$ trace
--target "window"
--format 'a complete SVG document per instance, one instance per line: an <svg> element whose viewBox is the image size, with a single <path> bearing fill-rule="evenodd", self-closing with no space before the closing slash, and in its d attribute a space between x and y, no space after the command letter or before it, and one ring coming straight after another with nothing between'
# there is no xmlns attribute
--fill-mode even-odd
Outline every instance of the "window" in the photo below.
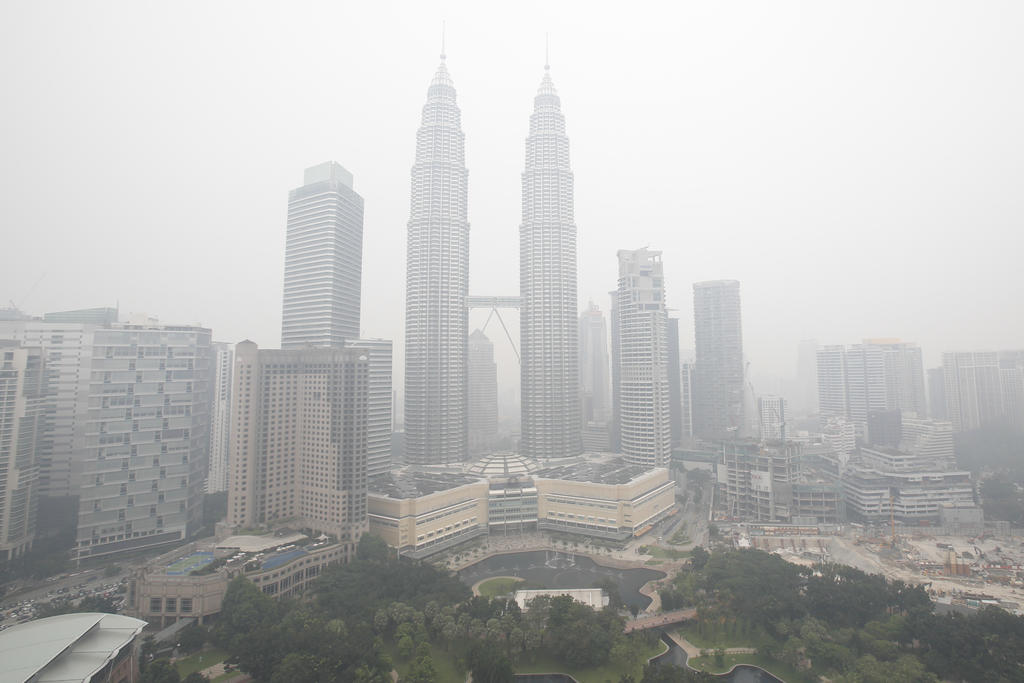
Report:
<svg viewBox="0 0 1024 683"><path fill-rule="evenodd" d="M192 605L193 601L192 598L182 598L180 602L180 609L181 613L191 613L192 609Z"/></svg>
<svg viewBox="0 0 1024 683"><path fill-rule="evenodd" d="M150 598L150 612L160 612L162 605L162 598Z"/></svg>
<svg viewBox="0 0 1024 683"><path fill-rule="evenodd" d="M165 605L165 611L170 612L175 612L177 608L177 598L166 598Z"/></svg>

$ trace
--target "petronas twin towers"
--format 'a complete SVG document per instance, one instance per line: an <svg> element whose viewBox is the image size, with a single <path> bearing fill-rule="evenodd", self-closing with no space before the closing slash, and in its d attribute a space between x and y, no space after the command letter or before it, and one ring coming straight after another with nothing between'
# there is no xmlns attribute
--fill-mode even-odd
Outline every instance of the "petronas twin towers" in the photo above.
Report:
<svg viewBox="0 0 1024 683"><path fill-rule="evenodd" d="M454 87L441 54L441 62L429 88L417 136L416 157L412 172L411 207L408 228L406 311L405 437L407 461L418 466L464 461L468 456L467 357L468 321L469 225L467 214L468 172L465 166L464 136ZM522 454L543 460L576 455L581 452L578 351L576 230L573 206L573 176L569 163L569 144L559 98L545 64L545 74L536 95L526 145L526 160L522 180L522 221L520 227Z"/></svg>

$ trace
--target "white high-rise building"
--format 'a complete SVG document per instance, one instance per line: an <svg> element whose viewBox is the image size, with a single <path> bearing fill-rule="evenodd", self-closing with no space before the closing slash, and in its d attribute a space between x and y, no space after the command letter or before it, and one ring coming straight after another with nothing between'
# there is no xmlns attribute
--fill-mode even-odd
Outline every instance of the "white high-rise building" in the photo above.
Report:
<svg viewBox="0 0 1024 683"><path fill-rule="evenodd" d="M695 369L693 360L686 362L681 362L680 367L680 424L681 430L680 434L682 443L687 443L694 437L693 424L693 390Z"/></svg>
<svg viewBox="0 0 1024 683"><path fill-rule="evenodd" d="M121 324L94 331L84 449L80 459L77 553L80 558L140 549L186 540L202 527L202 498L208 470L212 360L210 330L191 326Z"/></svg>
<svg viewBox="0 0 1024 683"><path fill-rule="evenodd" d="M456 103L456 92L441 54L441 62L429 88L417 137L415 163L412 169L411 209L408 225L405 332L405 402L404 417L406 461L416 466L464 461L468 456L467 374L469 250L469 224L467 216L468 172L465 166L465 153L460 110Z"/></svg>
<svg viewBox="0 0 1024 683"><path fill-rule="evenodd" d="M628 461L647 468L667 467L671 452L671 430L668 323L661 252L644 249L618 251L619 275L617 310L618 319L620 435L622 451Z"/></svg>
<svg viewBox="0 0 1024 683"><path fill-rule="evenodd" d="M340 345L345 339L358 338L360 329L361 270L363 221L363 198L354 191L352 174L332 160L305 170L303 186L289 192L281 345L282 349L299 348L308 345L321 346Z"/></svg>
<svg viewBox="0 0 1024 683"><path fill-rule="evenodd" d="M86 430L93 335L98 326L79 322L25 320L0 322L0 339L19 341L23 346L43 348L46 356L47 406L48 417L42 437L37 445L38 491L42 505L53 499L67 499L78 495L78 486L73 470L80 470L75 461L83 451Z"/></svg>
<svg viewBox="0 0 1024 683"><path fill-rule="evenodd" d="M366 475L372 477L386 474L392 466L391 437L394 426L393 422L392 341L383 339L355 339L345 341L345 348L357 349L366 352L368 364L368 375L367 415Z"/></svg>
<svg viewBox="0 0 1024 683"><path fill-rule="evenodd" d="M210 430L210 451L209 470L206 487L207 493L226 492L228 483L230 416L232 379L233 367L233 345L222 342L213 342L212 347L213 361Z"/></svg>
<svg viewBox="0 0 1024 683"><path fill-rule="evenodd" d="M758 401L759 433L761 441L779 441L786 439L786 401L780 396L759 396Z"/></svg>
<svg viewBox="0 0 1024 683"><path fill-rule="evenodd" d="M494 360L494 345L481 330L477 329L469 337L468 351L469 405L468 434L470 455L476 456L492 451L497 441L498 410L497 387L497 367Z"/></svg>
<svg viewBox="0 0 1024 683"><path fill-rule="evenodd" d="M846 384L846 354L845 347L841 345L827 345L817 349L816 357L819 412L821 419L838 418L846 419L848 415L848 400Z"/></svg>
<svg viewBox="0 0 1024 683"><path fill-rule="evenodd" d="M1004 416L999 354L995 352L952 352L943 354L943 373L947 414L956 432L973 430Z"/></svg>
<svg viewBox="0 0 1024 683"><path fill-rule="evenodd" d="M27 348L14 341L0 341L0 563L22 555L31 548L35 535L37 503L37 474L36 448L43 437L46 418L46 390L44 352L39 348Z"/></svg>
<svg viewBox="0 0 1024 683"><path fill-rule="evenodd" d="M526 144L526 163L522 178L522 222L520 226L521 347L522 429L521 452L528 457L544 460L578 455L582 451L579 388L577 266L577 230L574 220L574 178L570 167L569 144L559 98L547 66L535 99Z"/></svg>

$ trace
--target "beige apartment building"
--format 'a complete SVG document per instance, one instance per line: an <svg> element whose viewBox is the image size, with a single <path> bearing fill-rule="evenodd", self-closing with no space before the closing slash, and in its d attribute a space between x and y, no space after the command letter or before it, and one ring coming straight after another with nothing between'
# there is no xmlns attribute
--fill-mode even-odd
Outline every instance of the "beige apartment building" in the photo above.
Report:
<svg viewBox="0 0 1024 683"><path fill-rule="evenodd" d="M291 527L330 535L352 548L366 529L368 362L366 352L358 349L314 348L291 350L262 350L247 340L236 346L230 444L231 451L228 497L228 523L237 530L286 523Z"/></svg>

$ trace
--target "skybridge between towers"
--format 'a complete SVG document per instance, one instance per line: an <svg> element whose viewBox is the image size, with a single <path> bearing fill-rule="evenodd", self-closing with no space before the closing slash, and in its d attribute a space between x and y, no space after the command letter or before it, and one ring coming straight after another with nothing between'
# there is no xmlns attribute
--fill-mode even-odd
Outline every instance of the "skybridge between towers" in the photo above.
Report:
<svg viewBox="0 0 1024 683"><path fill-rule="evenodd" d="M496 316L504 331L518 362L521 362L520 353L501 315L500 310L505 309L520 309L522 301L521 296L501 296L469 295L466 300L468 309L490 309L489 315L482 328L484 333L492 317Z"/></svg>

